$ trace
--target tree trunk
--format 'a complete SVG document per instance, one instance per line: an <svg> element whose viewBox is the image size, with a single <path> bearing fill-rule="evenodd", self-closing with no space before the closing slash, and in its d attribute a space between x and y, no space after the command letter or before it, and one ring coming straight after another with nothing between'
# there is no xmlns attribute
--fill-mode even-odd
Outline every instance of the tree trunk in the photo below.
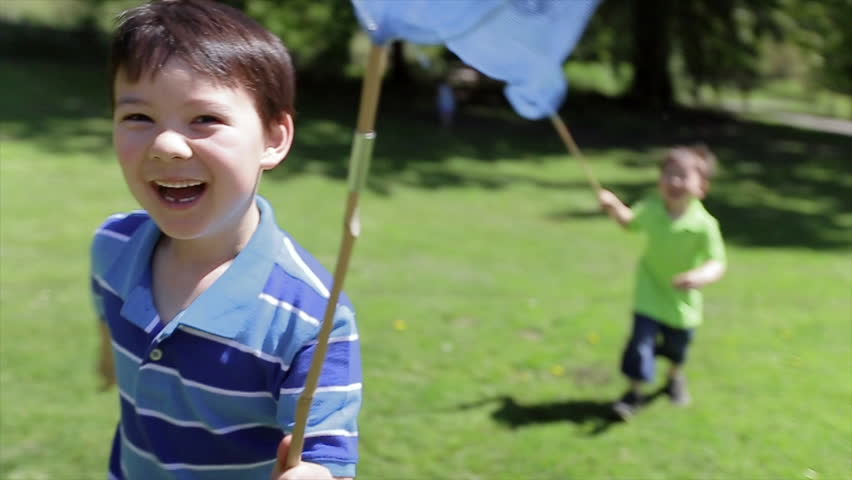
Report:
<svg viewBox="0 0 852 480"><path fill-rule="evenodd" d="M672 0L632 0L633 29L632 33L633 41L632 57L633 77L627 98L640 105L653 108L663 108L673 105L674 101L671 74L668 66L671 50Z"/></svg>

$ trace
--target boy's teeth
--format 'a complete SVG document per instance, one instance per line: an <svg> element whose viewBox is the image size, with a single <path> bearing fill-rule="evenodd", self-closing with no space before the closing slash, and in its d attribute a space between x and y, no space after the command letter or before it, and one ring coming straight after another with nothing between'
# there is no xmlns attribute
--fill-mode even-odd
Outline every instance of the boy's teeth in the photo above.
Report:
<svg viewBox="0 0 852 480"><path fill-rule="evenodd" d="M159 186L169 188L184 188L200 185L204 182L198 181L189 181L167 182L158 180L154 182Z"/></svg>

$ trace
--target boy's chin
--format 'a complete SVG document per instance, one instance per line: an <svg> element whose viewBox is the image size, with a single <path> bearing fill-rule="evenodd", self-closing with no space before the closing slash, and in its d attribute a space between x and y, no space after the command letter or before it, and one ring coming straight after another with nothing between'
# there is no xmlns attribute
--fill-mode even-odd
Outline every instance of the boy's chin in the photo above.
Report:
<svg viewBox="0 0 852 480"><path fill-rule="evenodd" d="M670 206L680 206L684 205L688 203L692 200L693 196L686 194L680 195L665 195L664 198L665 202Z"/></svg>

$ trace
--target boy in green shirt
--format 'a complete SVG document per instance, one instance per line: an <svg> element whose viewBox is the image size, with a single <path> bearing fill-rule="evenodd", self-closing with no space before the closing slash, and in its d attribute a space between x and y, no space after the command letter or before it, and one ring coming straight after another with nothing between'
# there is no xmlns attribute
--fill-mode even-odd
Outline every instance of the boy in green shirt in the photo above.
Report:
<svg viewBox="0 0 852 480"><path fill-rule="evenodd" d="M700 200L707 194L715 168L715 156L704 146L672 147L663 160L658 184L659 192L648 196L631 208L627 206L612 192L603 189L599 193L599 201L604 210L623 227L644 232L649 239L640 260L636 276L633 331L623 353L621 370L630 380L630 389L613 407L616 414L624 420L629 419L642 405L641 386L654 379L656 354L671 360L666 390L674 404L687 405L690 401L683 369L694 330L702 321L703 302L701 288L719 280L725 272L725 251L717 220L706 211Z"/></svg>

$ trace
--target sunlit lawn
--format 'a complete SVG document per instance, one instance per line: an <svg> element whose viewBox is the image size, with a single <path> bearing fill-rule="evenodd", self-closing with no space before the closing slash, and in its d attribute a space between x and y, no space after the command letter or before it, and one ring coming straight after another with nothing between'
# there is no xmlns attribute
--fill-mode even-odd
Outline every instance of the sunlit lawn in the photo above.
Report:
<svg viewBox="0 0 852 480"><path fill-rule="evenodd" d="M852 479L852 260L849 255L852 138L723 119L651 116L569 101L566 116L602 183L633 200L652 183L661 147L702 138L717 149L724 167L707 207L719 217L729 244L730 270L723 282L708 289L707 323L699 330L689 370L695 405L677 410L661 397L631 424L613 424L605 417L606 405L623 390L616 365L628 326L633 267L642 239L623 233L599 213L576 161L566 155L548 123L523 122L510 116L464 116L453 131L441 131L427 110L406 111L389 93L380 115L371 188L362 199L363 233L357 244L346 288L358 308L364 355L365 402L361 423L361 479ZM87 250L92 232L110 212L135 208L110 153L109 125L97 73L45 66L7 65L0 79L0 443L0 479L103 479L110 440L118 413L117 392L97 393L93 372L96 332L88 295ZM329 266L333 266L340 236L346 159L357 106L357 91L313 98L308 92L300 105L296 148L284 167L267 175L262 191L276 207L280 223Z"/></svg>

